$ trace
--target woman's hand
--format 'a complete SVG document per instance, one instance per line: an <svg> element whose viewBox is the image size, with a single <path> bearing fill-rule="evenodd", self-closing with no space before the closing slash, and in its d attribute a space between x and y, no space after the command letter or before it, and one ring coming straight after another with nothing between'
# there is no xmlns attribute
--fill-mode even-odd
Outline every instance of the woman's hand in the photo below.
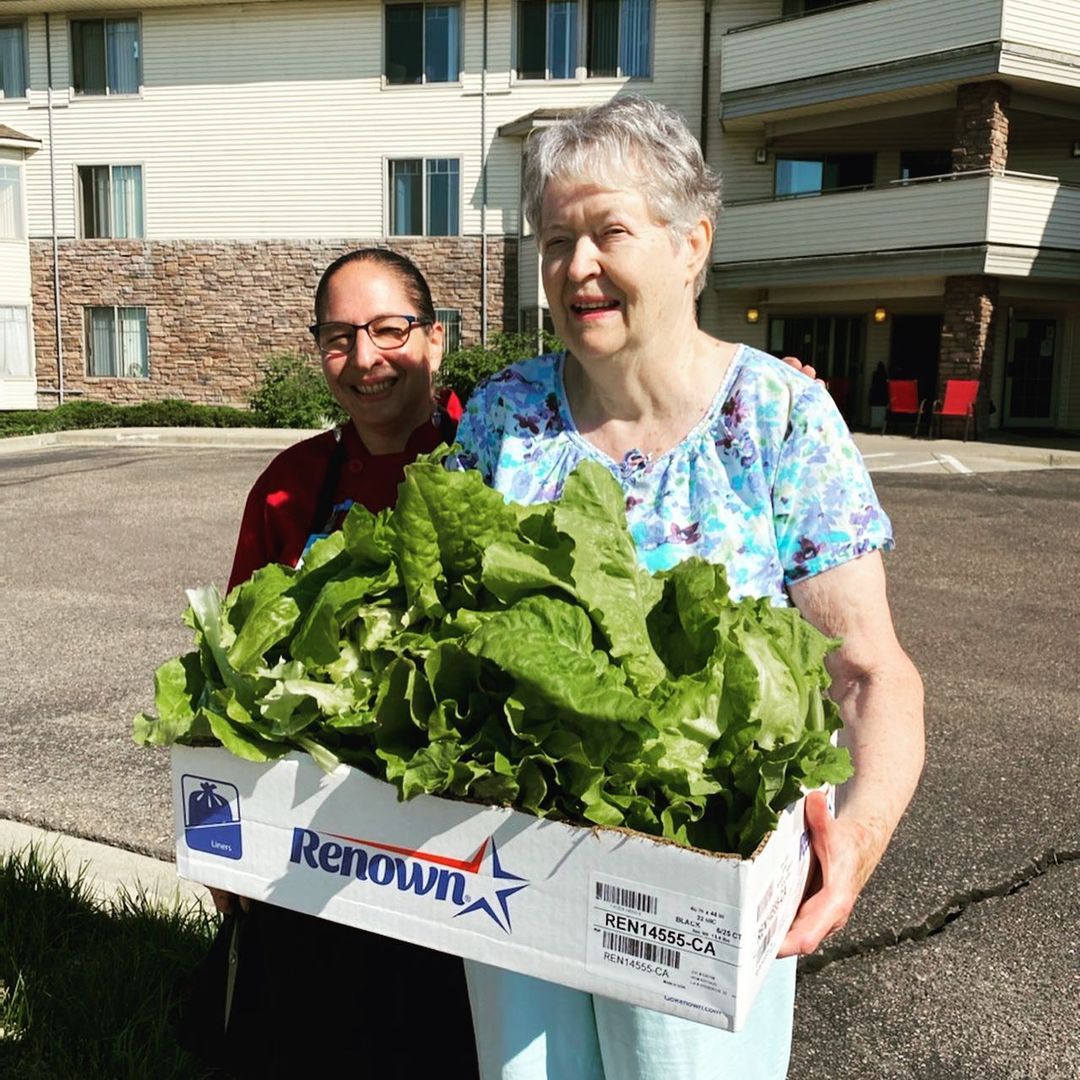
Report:
<svg viewBox="0 0 1080 1080"><path fill-rule="evenodd" d="M872 552L791 585L791 598L807 620L842 644L824 660L833 681L829 693L839 706L844 725L839 742L851 752L855 775L837 791L838 813L835 820L829 815L823 794L815 793L807 798L806 818L814 859L809 888L781 950L781 955L813 952L827 935L844 925L861 890L875 868L915 790L923 763L924 749L922 683L895 636L886 595L884 570L879 552Z"/></svg>
<svg viewBox="0 0 1080 1080"><path fill-rule="evenodd" d="M831 815L824 792L812 792L807 798L804 814L811 845L811 868L806 892L796 917L781 946L778 956L811 954L828 935L843 927L847 922L856 899L877 861L874 853L879 844L866 827L849 820L837 820Z"/></svg>
<svg viewBox="0 0 1080 1080"><path fill-rule="evenodd" d="M250 910L252 902L249 898L243 897L207 886L217 911L222 914L230 914L233 910L234 902L238 902L241 910L245 912Z"/></svg>
<svg viewBox="0 0 1080 1080"><path fill-rule="evenodd" d="M820 382L825 385L824 381L817 379L816 369L812 365L802 363L797 357L791 356L783 356L782 361L811 379Z"/></svg>

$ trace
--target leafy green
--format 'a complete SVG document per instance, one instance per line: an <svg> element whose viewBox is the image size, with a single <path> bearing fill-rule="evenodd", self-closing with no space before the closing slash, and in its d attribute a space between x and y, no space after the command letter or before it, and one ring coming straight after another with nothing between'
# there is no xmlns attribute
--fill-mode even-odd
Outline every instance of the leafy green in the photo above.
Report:
<svg viewBox="0 0 1080 1080"><path fill-rule="evenodd" d="M694 558L653 576L640 568L626 523L622 491L607 469L587 461L567 480L560 500L530 508L507 503L474 472L447 471L436 454L408 467L394 511L351 510L341 531L314 545L300 569L266 566L222 601L214 589L192 590L185 619L195 634L195 651L161 665L154 680L157 715L136 717L133 737L144 745L213 740L247 760L268 761L299 747L328 771L345 762L397 785L404 798L426 793L516 806L539 816L634 829L686 844L749 855L776 823L778 812L806 787L842 782L852 772L848 754L831 743L840 715L827 696L826 654L835 646L795 612L758 599L731 601L723 568Z"/></svg>

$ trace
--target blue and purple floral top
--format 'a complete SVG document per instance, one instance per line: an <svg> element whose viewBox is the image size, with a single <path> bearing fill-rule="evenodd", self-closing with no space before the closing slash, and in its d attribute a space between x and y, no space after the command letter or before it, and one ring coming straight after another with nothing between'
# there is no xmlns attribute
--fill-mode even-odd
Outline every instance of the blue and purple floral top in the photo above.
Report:
<svg viewBox="0 0 1080 1080"><path fill-rule="evenodd" d="M624 489L628 522L642 565L653 572L665 569L694 554L725 565L733 598L760 596L787 605L786 586L871 551L892 547L892 532L849 431L825 389L774 357L741 344L706 415L675 448L652 459L633 451L616 463L576 430L563 385L564 354L543 355L512 365L490 378L472 394L458 430L459 466L479 469L488 483L512 501L528 504L556 499L567 477L582 460L593 459L608 467Z"/></svg>

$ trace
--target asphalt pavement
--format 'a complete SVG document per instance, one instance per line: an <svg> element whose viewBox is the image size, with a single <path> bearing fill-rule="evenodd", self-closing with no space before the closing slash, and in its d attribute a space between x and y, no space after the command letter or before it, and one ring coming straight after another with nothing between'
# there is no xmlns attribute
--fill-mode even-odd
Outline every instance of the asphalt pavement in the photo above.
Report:
<svg viewBox="0 0 1080 1080"><path fill-rule="evenodd" d="M895 625L927 684L928 760L920 790L847 927L801 964L790 1080L1074 1080L1080 1073L1076 1017L1080 1009L1080 679L1076 648L1080 565L1080 453L1065 447L971 443L862 435L857 438L898 538L887 564ZM275 451L298 434L192 431L75 433L0 441L0 638L6 643L0 673L0 847L21 847L31 835L59 841L105 883L139 878L170 894L172 829L167 752L134 747L129 735L132 715L152 706L152 669L191 645L181 620L184 587L225 582L245 491Z"/></svg>

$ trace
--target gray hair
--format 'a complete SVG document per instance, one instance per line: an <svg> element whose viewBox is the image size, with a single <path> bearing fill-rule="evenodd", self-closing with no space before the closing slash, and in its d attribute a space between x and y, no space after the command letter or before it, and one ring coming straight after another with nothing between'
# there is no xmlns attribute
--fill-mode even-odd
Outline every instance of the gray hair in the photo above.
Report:
<svg viewBox="0 0 1080 1080"><path fill-rule="evenodd" d="M670 227L681 239L704 217L715 225L720 208L720 178L704 161L701 148L681 115L666 105L635 95L626 95L585 110L532 134L527 141L523 173L523 212L534 232L540 232L543 194L549 179L589 177L597 179L616 171L637 181L654 218ZM695 282L697 295L704 288L708 267L708 259Z"/></svg>

